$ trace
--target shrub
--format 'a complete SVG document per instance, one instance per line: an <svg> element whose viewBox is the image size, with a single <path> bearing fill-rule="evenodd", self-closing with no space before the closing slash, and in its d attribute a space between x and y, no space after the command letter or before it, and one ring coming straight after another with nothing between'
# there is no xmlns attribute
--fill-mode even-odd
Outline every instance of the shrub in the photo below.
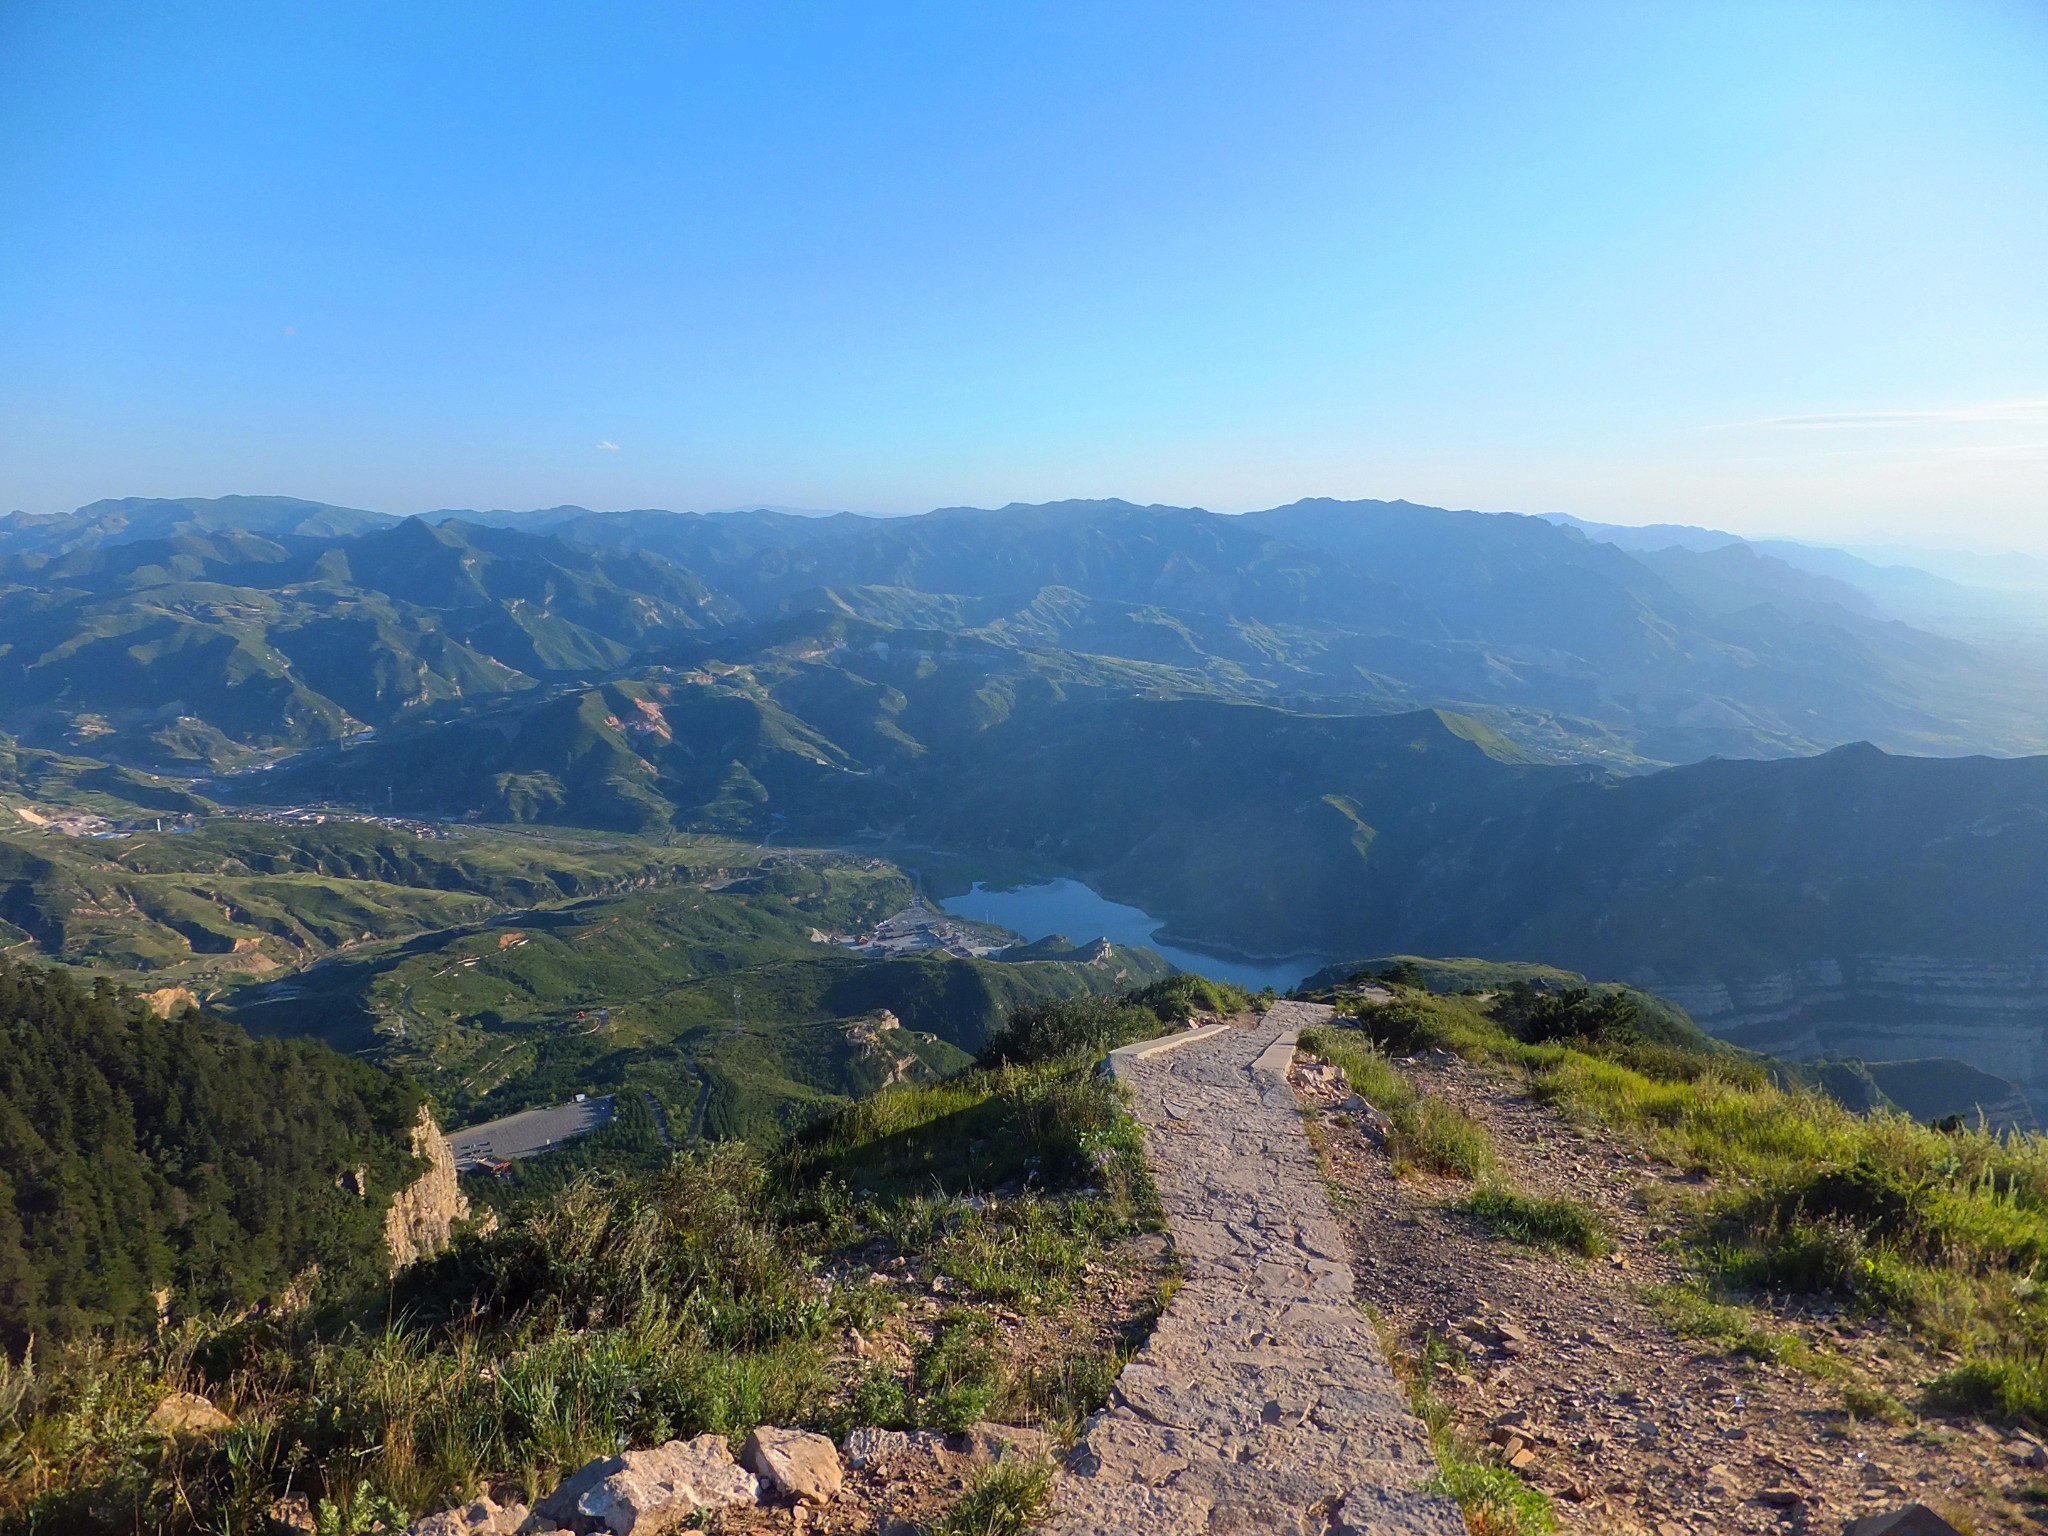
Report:
<svg viewBox="0 0 2048 1536"><path fill-rule="evenodd" d="M989 1041L979 1059L983 1067L1044 1061L1059 1057L1084 1054L1098 1056L1118 1046L1161 1032L1164 1023L1154 1011L1121 1001L1096 998L1054 999L1021 1006Z"/></svg>
<svg viewBox="0 0 2048 1536"><path fill-rule="evenodd" d="M1241 989L1186 973L1177 973L1113 999L1091 998L1056 999L1022 1005L990 1040L979 1057L982 1066L1039 1062L1072 1055L1101 1055L1121 1045L1155 1036L1198 1012L1229 1013L1252 1006L1253 999Z"/></svg>
<svg viewBox="0 0 2048 1536"><path fill-rule="evenodd" d="M835 1438L840 1438L851 1428L863 1425L891 1428L908 1427L912 1421L912 1406L909 1384L891 1367L879 1362L869 1364L855 1380L843 1404L834 1416Z"/></svg>
<svg viewBox="0 0 2048 1536"><path fill-rule="evenodd" d="M1575 1040L1612 1044L1630 1043L1641 1036L1642 1010L1631 995L1619 990L1597 991L1582 985L1541 992L1526 984L1516 984L1504 997L1496 1015L1519 1040L1533 1044Z"/></svg>
<svg viewBox="0 0 2048 1536"><path fill-rule="evenodd" d="M1356 1005L1355 1015L1358 1025L1377 1048L1389 1054L1409 1054L1432 1047L1456 1049L1455 1037L1445 1026L1445 1020L1438 1010L1412 1000L1402 1000L1391 1003L1365 1002Z"/></svg>

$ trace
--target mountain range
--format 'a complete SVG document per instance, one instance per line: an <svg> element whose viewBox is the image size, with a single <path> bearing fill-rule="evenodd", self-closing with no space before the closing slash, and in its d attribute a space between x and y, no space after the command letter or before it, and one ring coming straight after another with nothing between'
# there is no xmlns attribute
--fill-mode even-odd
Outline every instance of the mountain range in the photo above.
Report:
<svg viewBox="0 0 2048 1536"><path fill-rule="evenodd" d="M1245 698L1336 713L1447 707L1478 715L1535 750L1622 766L1806 753L1855 740L1921 753L2030 752L2048 744L2045 670L2029 656L1908 625L1868 590L1742 545L1631 552L1543 519L1371 502L1309 501L1241 516L1106 501L940 511L916 518L552 510L407 519L278 498L227 498L220 502L105 502L64 517L0 522L0 724L24 740L166 769L225 768L464 708L476 699L696 660L690 641L746 646L803 613L837 613L912 634L935 631L1005 653L1024 671L1053 654L1114 686L1165 695Z"/></svg>
<svg viewBox="0 0 2048 1536"><path fill-rule="evenodd" d="M1973 589L1847 556L1820 558L1684 529L1648 535L1396 503L1311 501L1240 516L1104 501L941 511L914 518L554 510L400 518L281 498L114 503L0 525L0 709L18 799L60 793L231 808L336 804L390 815L596 829L647 840L687 833L865 849L948 880L1073 877L1162 919L1172 939L1249 954L1470 954L1549 963L1659 988L1722 1032L1789 1054L1954 1055L2048 1088L2048 1061L2027 1056L2048 1015L2048 769L2048 687L2025 646L1905 622L1899 593Z"/></svg>

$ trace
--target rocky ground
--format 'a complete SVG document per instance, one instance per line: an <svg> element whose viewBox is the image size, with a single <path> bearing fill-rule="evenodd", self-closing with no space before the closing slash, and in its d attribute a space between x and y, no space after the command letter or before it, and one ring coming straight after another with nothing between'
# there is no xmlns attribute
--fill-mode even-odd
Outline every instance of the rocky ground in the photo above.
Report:
<svg viewBox="0 0 2048 1536"><path fill-rule="evenodd" d="M407 1528L403 1536L738 1536L742 1533L862 1533L866 1536L920 1536L943 1518L969 1482L1004 1460L1044 1461L1049 1446L1037 1430L979 1424L963 1434L853 1430L839 1446L820 1434L765 1425L749 1435L736 1458L724 1436L704 1435L589 1462L530 1508L509 1488L480 1494L468 1504L425 1517ZM319 1529L305 1498L278 1500L268 1522L275 1536L316 1536Z"/></svg>
<svg viewBox="0 0 2048 1536"><path fill-rule="evenodd" d="M1419 1359L1431 1338L1447 1341L1457 1358L1437 1375L1437 1389L1463 1431L1552 1495L1564 1530L1685 1536L1730 1532L1839 1532L1848 1519L1916 1500L1940 1510L1966 1532L2048 1530L2048 1454L2036 1443L1963 1418L1910 1415L1904 1423L1854 1417L1844 1408L1843 1381L1861 1381L1908 1405L1938 1367L1891 1330L1836 1313L1776 1311L1756 1321L1803 1338L1825 1362L1820 1374L1733 1356L1711 1342L1678 1337L1652 1302L1685 1274L1666 1227L1705 1187L1602 1130L1576 1126L1490 1071L1441 1054L1398 1065L1419 1090L1442 1097L1487 1127L1510 1182L1528 1194L1572 1198L1597 1209L1614 1241L1614 1252L1594 1261L1552 1255L1507 1241L1449 1207L1471 1192L1461 1180L1419 1174L1400 1177L1354 1118L1334 1111L1344 1092L1296 1078L1350 1243L1360 1302L1376 1313L1394 1350Z"/></svg>

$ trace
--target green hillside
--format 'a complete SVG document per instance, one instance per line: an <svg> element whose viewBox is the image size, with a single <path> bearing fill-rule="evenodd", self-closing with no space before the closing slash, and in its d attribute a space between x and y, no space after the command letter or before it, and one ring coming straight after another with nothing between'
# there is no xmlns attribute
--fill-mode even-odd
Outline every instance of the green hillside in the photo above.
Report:
<svg viewBox="0 0 2048 1536"><path fill-rule="evenodd" d="M1164 921L1166 940L1254 955L1432 953L1533 961L1682 990L1739 1030L1755 1020L1711 997L1898 959L1951 979L2048 953L2048 790L2040 759L1903 757L1869 747L2024 750L2048 741L2047 691L2013 659L1910 629L1816 573L1742 554L1644 559L1545 521L1382 503L1309 502L1240 517L1105 501L875 518L582 512L387 522L309 503L122 503L0 529L0 727L0 798L20 822L0 835L0 939L73 962L205 989L296 976L311 961L463 930L518 908L696 881L739 854L673 852L677 839L858 850L952 879L1070 876ZM1855 1029L1901 1032L1940 996L1875 988L1838 1007L1843 1034L1768 1042L1786 1054L1959 1055L1995 1072L2002 1040L1867 1041ZM388 857L318 852L311 816L327 806L418 821L417 838L455 852ZM245 842L212 808L286 821L308 857L243 859ZM36 829L67 807L113 820L106 840ZM596 835L613 849L557 883L548 866ZM785 979L793 1016L813 1018L825 981ZM2029 1026L2031 993L1998 971L1989 983ZM848 1067L778 1071L783 1099Z"/></svg>
<svg viewBox="0 0 2048 1536"><path fill-rule="evenodd" d="M53 556L0 536L0 628L11 641L0 661L0 717L33 745L197 770L248 763L286 750L333 742L445 705L608 671L643 649L717 623L732 611L688 572L648 556L598 554L535 535L412 520L351 534L183 526L166 537L84 544Z"/></svg>
<svg viewBox="0 0 2048 1536"><path fill-rule="evenodd" d="M54 959L164 985L208 988L293 968L323 955L487 917L503 911L713 874L748 857L742 846L718 839L682 839L659 845L572 833L530 835L504 829L407 827L358 817L330 816L317 821L208 817L189 824L176 817L160 831L152 818L130 819L122 836L78 836L21 822L0 830L0 911L16 943Z"/></svg>
<svg viewBox="0 0 2048 1536"><path fill-rule="evenodd" d="M1111 992L1164 975L1165 965L1145 950L1013 962L933 954L874 959L814 936L862 931L909 903L912 886L898 869L872 861L823 858L781 861L735 883L680 885L519 914L515 919L441 930L358 956L337 957L282 981L238 989L222 1001L228 1014L255 1031L316 1034L345 1050L370 1051L425 1085L453 1125L470 1123L581 1093L652 1093L677 1140L735 1138L764 1142L817 1109L898 1080L926 1080L964 1065L1015 1007L1030 1000Z"/></svg>
<svg viewBox="0 0 2048 1536"><path fill-rule="evenodd" d="M937 953L875 959L820 937L854 935L911 903L911 880L879 859L749 845L714 836L635 837L576 831L405 824L340 814L269 819L227 816L120 822L131 830L94 835L26 824L0 831L0 920L17 953L65 961L152 992L163 1005L203 999L259 1034L308 1036L413 1072L444 1113L464 1123L584 1091L648 1090L668 1109L677 1136L764 1138L816 1108L899 1078L927 1078L962 1065L1020 1001L1116 989L1163 975L1165 964L1145 950L1093 954L1037 947L1015 963ZM733 1029L735 988L746 1023Z"/></svg>

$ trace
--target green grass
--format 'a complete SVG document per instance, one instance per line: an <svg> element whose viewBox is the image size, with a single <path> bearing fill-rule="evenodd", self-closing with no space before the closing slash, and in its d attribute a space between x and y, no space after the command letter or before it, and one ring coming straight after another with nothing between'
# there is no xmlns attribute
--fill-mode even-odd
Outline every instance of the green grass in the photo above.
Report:
<svg viewBox="0 0 2048 1536"><path fill-rule="evenodd" d="M1839 1394L1845 1411L1851 1419L1899 1425L1911 1422L1911 1413L1887 1391L1863 1383L1847 1382L1841 1388Z"/></svg>
<svg viewBox="0 0 2048 1536"><path fill-rule="evenodd" d="M1394 1007L1361 1007L1359 1032L1366 1040L1435 1044L1521 1072L1530 1092L1575 1118L1622 1130L1662 1160L1716 1180L1713 1196L1697 1202L1686 1244L1694 1266L1710 1287L1741 1297L1827 1295L1900 1326L1930 1349L1955 1351L1964 1361L1936 1384L1937 1397L1978 1409L2048 1422L2048 1392L2042 1392L2041 1341L2048 1340L2048 1298L2036 1278L2048 1264L2048 1139L1967 1128L1944 1132L1887 1111L1859 1117L1819 1093L1774 1085L1759 1063L1721 1047L1696 1047L1629 1028L1533 1041L1519 1038L1504 1010L1473 996L1433 996L1404 989Z"/></svg>
<svg viewBox="0 0 2048 1536"><path fill-rule="evenodd" d="M1613 1247L1603 1224L1594 1211L1574 1200L1527 1196L1494 1184L1479 1189L1454 1208L1477 1219L1497 1234L1529 1246L1591 1258L1607 1253Z"/></svg>
<svg viewBox="0 0 2048 1536"><path fill-rule="evenodd" d="M1105 1241L1126 1228L1126 1220L1109 1201L1093 1198L1056 1201L1042 1199L1004 1200L965 1212L930 1249L936 1265L978 1297L1028 1313L1050 1311L1069 1301L1090 1260L1100 1251Z"/></svg>
<svg viewBox="0 0 2048 1536"><path fill-rule="evenodd" d="M933 1335L914 1363L912 1404L918 1425L954 1433L988 1419L1005 1388L1007 1372L994 1343L996 1325L983 1313L953 1307L939 1317Z"/></svg>
<svg viewBox="0 0 2048 1536"><path fill-rule="evenodd" d="M1475 1180L1493 1173L1499 1164L1490 1136L1482 1125L1441 1099L1422 1094L1397 1071L1381 1049L1352 1032L1327 1028L1303 1031L1298 1047L1343 1069L1354 1090L1389 1118L1394 1130L1390 1148L1398 1172L1410 1167Z"/></svg>
<svg viewBox="0 0 2048 1536"><path fill-rule="evenodd" d="M959 1501L937 1526L930 1528L930 1536L1021 1536L1050 1502L1055 1484L1055 1467L1048 1461L1006 1457L975 1477Z"/></svg>
<svg viewBox="0 0 2048 1536"><path fill-rule="evenodd" d="M1927 1391L1930 1405L2009 1419L2026 1419L2038 1424L2048 1423L2048 1360L2037 1350L2012 1349L1998 1356L1982 1355L1938 1376Z"/></svg>
<svg viewBox="0 0 2048 1536"><path fill-rule="evenodd" d="M1439 1098L1425 1096L1408 1139L1417 1159L1430 1169L1468 1179L1481 1179L1497 1168L1498 1159L1490 1135L1480 1123Z"/></svg>
<svg viewBox="0 0 2048 1536"><path fill-rule="evenodd" d="M1939 1130L1887 1110L1859 1116L1818 1092L1774 1081L1765 1064L1664 1020L1614 989L1529 999L1501 993L1439 995L1399 985L1395 1003L1354 1002L1355 1027L1316 1031L1303 1042L1340 1065L1393 1120L1399 1137L1413 1137L1424 1107L1394 1073L1384 1053L1438 1047L1519 1075L1528 1092L1573 1119L1618 1130L1653 1156L1707 1180L1697 1195L1678 1194L1673 1211L1696 1283L1660 1292L1657 1304L1679 1333L1871 1391L1838 1359L1768 1321L1780 1302L1816 1296L1890 1324L1927 1353L1951 1352L1962 1359L1928 1384L1929 1403L1997 1417L2048 1423L2048 1138L1965 1127ZM1567 1250L1577 1247L1582 1225L1570 1212L1533 1213L1519 1195L1481 1190L1466 1208L1508 1236L1546 1232Z"/></svg>
<svg viewBox="0 0 2048 1536"><path fill-rule="evenodd" d="M1648 1287L1643 1296L1678 1336L1702 1341L1729 1355L1789 1367L1816 1378L1840 1374L1834 1363L1793 1331L1763 1327L1749 1309L1715 1300L1696 1284Z"/></svg>

